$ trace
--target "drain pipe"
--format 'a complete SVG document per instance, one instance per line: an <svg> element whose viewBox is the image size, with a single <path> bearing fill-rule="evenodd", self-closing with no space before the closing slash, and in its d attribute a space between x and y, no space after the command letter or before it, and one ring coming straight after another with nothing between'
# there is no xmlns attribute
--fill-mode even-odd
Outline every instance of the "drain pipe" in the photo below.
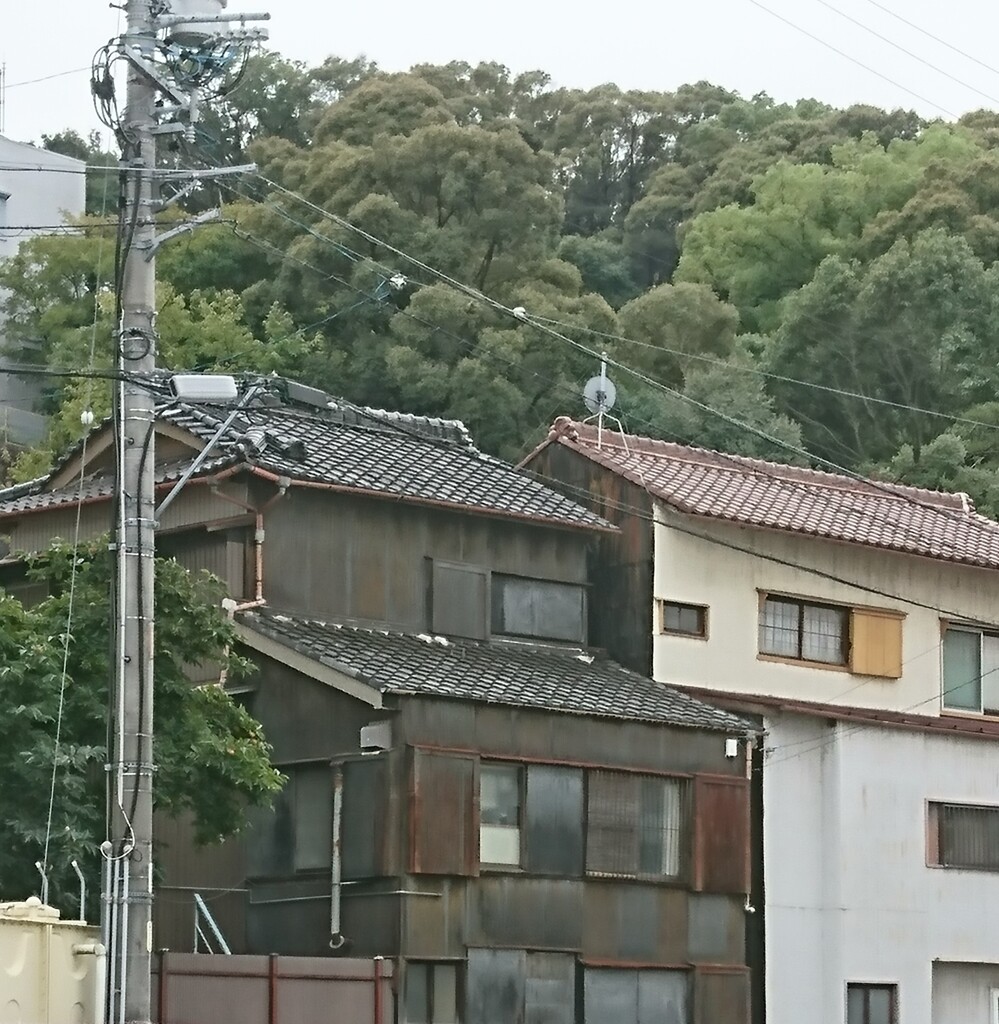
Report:
<svg viewBox="0 0 999 1024"><path fill-rule="evenodd" d="M341 930L342 865L341 852L343 781L343 766L338 764L334 770L331 866L330 940L329 947L333 950L339 950L344 946L346 939Z"/></svg>

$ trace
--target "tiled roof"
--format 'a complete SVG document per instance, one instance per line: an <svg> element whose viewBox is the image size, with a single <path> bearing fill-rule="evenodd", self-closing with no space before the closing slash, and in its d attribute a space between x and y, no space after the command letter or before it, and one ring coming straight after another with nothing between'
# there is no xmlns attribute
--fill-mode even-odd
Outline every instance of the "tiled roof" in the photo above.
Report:
<svg viewBox="0 0 999 1024"><path fill-rule="evenodd" d="M240 620L256 632L314 660L364 682L381 693L422 695L594 716L628 719L744 734L754 728L747 720L628 670L604 658L579 650L535 647L529 644L485 643L392 632L265 613L246 613Z"/></svg>
<svg viewBox="0 0 999 1024"><path fill-rule="evenodd" d="M596 428L564 417L555 421L546 444L560 444L633 482L679 512L751 526L798 533L999 570L999 523L977 513L968 496L874 481L732 455L604 430L599 448Z"/></svg>
<svg viewBox="0 0 999 1024"><path fill-rule="evenodd" d="M34 511L75 505L79 499L84 504L105 499L114 493L114 478L102 472L84 477L81 485L79 478L63 488L48 490L45 485L48 478L42 478L23 484L0 490L0 519ZM190 464L190 460L158 465L155 480L157 486L175 483ZM215 459L208 458L198 475L208 475L234 463L233 457L222 457Z"/></svg>
<svg viewBox="0 0 999 1024"><path fill-rule="evenodd" d="M614 530L611 524L574 501L502 461L478 451L461 422L360 408L334 403L326 409L289 404L258 404L241 411L222 437L211 460L215 469L222 463L244 463L250 471L266 473L296 482L478 512L501 517L528 519L552 525L597 530ZM205 443L214 436L232 409L174 402L157 409L159 419ZM27 486L0 491L0 518L75 501L76 486L50 492L45 478ZM110 492L111 479L100 475L85 483L85 492L95 498ZM62 460L59 469L70 464L72 453Z"/></svg>

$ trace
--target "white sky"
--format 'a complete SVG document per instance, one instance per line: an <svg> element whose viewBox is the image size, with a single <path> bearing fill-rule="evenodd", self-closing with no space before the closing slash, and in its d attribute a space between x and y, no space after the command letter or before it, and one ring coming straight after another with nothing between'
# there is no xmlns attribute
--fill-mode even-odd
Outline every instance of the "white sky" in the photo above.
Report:
<svg viewBox="0 0 999 1024"><path fill-rule="evenodd" d="M331 53L351 58L362 52L388 70L401 70L417 62L497 60L518 71L542 67L561 85L587 87L611 80L623 87L667 90L703 78L749 96L762 90L783 101L809 95L839 106L861 101L891 108L901 105L931 116L960 113L983 106L999 108L999 75L896 20L879 7L886 7L976 59L999 69L999 55L989 56L999 32L999 4L981 0L762 0L696 0L683 4L630 0L596 4L587 0L571 5L550 0L509 0L504 4L473 5L452 0L383 0L379 3L331 3L327 0L272 0L271 46L289 57L315 64ZM115 34L119 14L103 0L5 0L11 7L0 32L0 62L6 63L8 87L4 135L27 142L69 126L83 132L99 125L91 109L87 73L83 71L30 85L18 83L87 66L95 49ZM897 83L892 84L773 17L759 3ZM946 72L935 71L830 10L834 7ZM266 5L230 0L231 10L266 9Z"/></svg>

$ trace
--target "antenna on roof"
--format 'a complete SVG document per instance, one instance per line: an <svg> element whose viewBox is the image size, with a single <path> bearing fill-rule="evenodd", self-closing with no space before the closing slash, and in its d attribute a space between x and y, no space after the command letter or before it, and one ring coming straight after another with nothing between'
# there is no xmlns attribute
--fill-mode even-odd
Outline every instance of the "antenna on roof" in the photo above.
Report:
<svg viewBox="0 0 999 1024"><path fill-rule="evenodd" d="M601 355L600 374L591 378L587 382L583 390L583 400L586 407L592 415L582 422L588 422L593 419L597 419L598 433L597 443L598 451L602 446L603 419L615 405L617 396L616 387L612 381L607 377L607 355L605 351ZM620 434L624 437L624 430L621 421L614 417L607 416L618 426Z"/></svg>

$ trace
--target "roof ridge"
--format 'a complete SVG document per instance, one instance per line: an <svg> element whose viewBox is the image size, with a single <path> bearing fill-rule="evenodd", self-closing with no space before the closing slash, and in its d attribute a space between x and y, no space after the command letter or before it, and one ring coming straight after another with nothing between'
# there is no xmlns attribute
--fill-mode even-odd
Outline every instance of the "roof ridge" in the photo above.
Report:
<svg viewBox="0 0 999 1024"><path fill-rule="evenodd" d="M629 455L638 452L655 456L654 448L671 450L663 453L673 461L695 466L708 465L721 471L735 474L749 471L759 475L812 485L826 489L855 493L862 488L873 489L888 497L904 500L908 497L919 497L923 503L943 509L978 515L988 523L994 521L978 514L966 493L938 490L862 476L853 477L844 473L778 462L640 435L603 430L601 443ZM552 426L553 437L586 443L595 439L595 429L591 425L560 416ZM589 436L584 438L579 435L585 431ZM631 448L628 442L639 442Z"/></svg>

